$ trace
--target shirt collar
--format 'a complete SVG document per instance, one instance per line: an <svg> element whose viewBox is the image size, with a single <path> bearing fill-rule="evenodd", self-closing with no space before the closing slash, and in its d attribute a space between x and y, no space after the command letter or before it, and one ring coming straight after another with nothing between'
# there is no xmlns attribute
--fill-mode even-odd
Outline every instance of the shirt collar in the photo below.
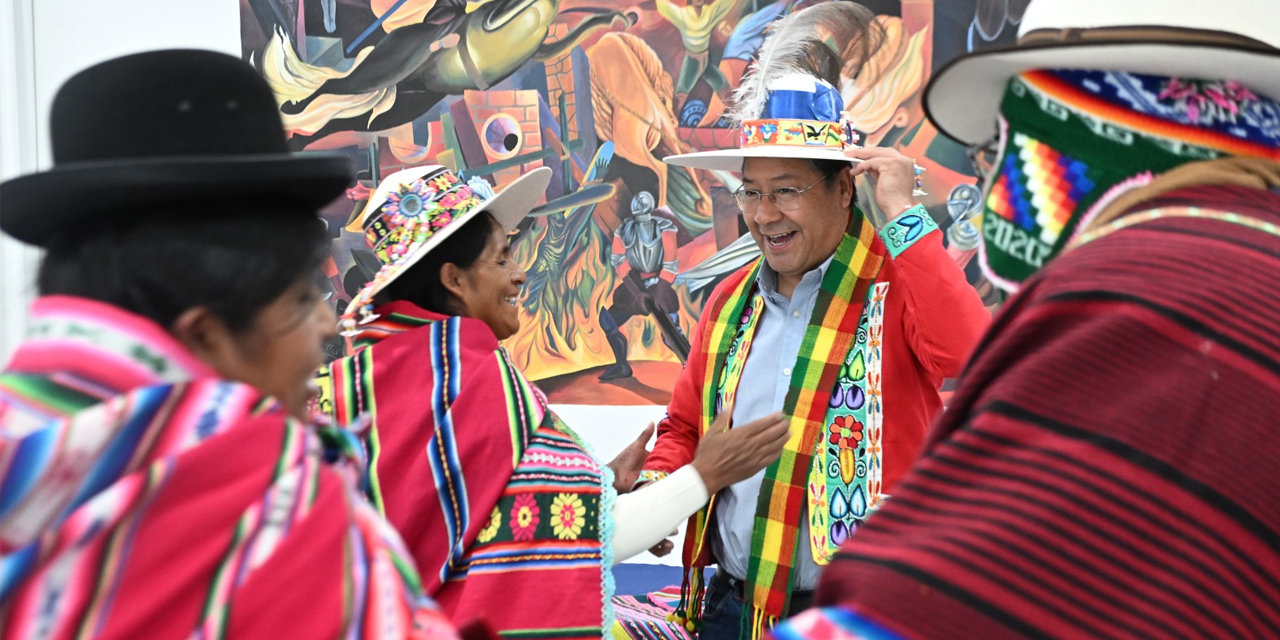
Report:
<svg viewBox="0 0 1280 640"><path fill-rule="evenodd" d="M824 278L834 258L834 252L817 267L805 273L801 281L796 288L796 292L806 291L811 288L816 291ZM766 259L761 258L762 264L757 276L757 283L763 293L773 296L779 296L776 286L777 274L769 265Z"/></svg>

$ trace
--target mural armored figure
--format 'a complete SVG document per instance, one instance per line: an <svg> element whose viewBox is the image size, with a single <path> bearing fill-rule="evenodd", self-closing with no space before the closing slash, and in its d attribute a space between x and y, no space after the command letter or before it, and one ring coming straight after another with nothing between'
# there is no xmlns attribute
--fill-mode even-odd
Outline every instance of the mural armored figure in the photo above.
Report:
<svg viewBox="0 0 1280 640"><path fill-rule="evenodd" d="M619 328L635 315L652 315L662 330L664 342L684 361L688 352L688 343L678 328L679 299L672 285L678 272L678 261L676 257L677 227L672 221L654 214L656 204L653 194L642 190L631 201L630 216L619 225L614 234L611 261L619 283L614 292L612 306L600 310L600 322L605 331L616 361L599 376L599 380L604 381L630 377L632 373L627 354L627 340Z"/></svg>

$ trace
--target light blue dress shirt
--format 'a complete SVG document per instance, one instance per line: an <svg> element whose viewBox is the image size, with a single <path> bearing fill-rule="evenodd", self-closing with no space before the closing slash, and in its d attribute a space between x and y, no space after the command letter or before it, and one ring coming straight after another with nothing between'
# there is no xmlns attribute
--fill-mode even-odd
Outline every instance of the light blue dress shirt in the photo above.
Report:
<svg viewBox="0 0 1280 640"><path fill-rule="evenodd" d="M779 293L776 286L777 274L766 263L762 264L757 277L758 290L763 294L764 308L757 323L755 336L741 375L732 416L733 424L739 425L783 409L793 368L824 277L834 256L803 276L789 299ZM721 492L716 506L717 534L711 542L722 569L739 580L745 579L749 566L752 535L759 495L765 471L761 471L751 478L733 485ZM807 508L800 532L802 542L795 558L798 571L794 589L811 590L817 586L820 568L813 560L809 542Z"/></svg>

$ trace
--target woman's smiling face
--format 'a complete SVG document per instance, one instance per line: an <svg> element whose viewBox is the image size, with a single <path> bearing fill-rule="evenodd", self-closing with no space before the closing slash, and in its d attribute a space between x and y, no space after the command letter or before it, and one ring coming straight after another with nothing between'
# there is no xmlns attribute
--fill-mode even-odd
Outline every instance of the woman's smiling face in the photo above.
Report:
<svg viewBox="0 0 1280 640"><path fill-rule="evenodd" d="M518 302L521 287L526 281L526 272L512 259L507 235L500 225L494 224L484 249L478 259L467 269L457 269L456 282L446 282L446 287L452 291L462 306L461 315L482 320L489 326L500 341L515 335L520 326Z"/></svg>

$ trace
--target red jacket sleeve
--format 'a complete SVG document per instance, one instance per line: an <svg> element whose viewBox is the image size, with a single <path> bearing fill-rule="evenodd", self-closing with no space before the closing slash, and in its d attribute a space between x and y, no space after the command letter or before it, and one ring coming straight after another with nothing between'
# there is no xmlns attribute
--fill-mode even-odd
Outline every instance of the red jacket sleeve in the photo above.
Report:
<svg viewBox="0 0 1280 640"><path fill-rule="evenodd" d="M891 261L898 284L905 296L904 331L913 352L927 370L940 377L955 378L992 320L975 288L968 283L963 272L942 245L942 233L935 228L922 236Z"/></svg>

